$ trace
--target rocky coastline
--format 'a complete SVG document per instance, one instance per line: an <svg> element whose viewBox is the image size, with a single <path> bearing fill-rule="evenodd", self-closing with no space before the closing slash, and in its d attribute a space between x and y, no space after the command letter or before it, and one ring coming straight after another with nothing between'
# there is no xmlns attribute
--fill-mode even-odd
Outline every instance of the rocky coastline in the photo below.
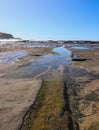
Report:
<svg viewBox="0 0 99 130"><path fill-rule="evenodd" d="M10 106L11 110L10 112L7 103L16 103L16 108L13 109L16 110L18 104L15 102L16 98L18 103L20 98L29 103L28 109L23 108L22 110L23 112L16 117L21 118L20 122L13 122L13 130L19 130L17 129L27 130L34 129L39 130L44 129L51 130L49 129L55 130L59 129L64 130L98 130L99 128L98 119L99 121L99 85L98 87L99 81L99 49L97 45L91 46L91 45L98 42L91 43L83 47L81 42L75 43L76 47L77 48L73 48L73 44L69 44L69 41L65 43L58 44L59 41L53 43L53 41L49 41L44 43L39 41L26 41L18 42L6 42L0 45L0 55L11 52L25 52L29 54L24 57L19 58L16 63L0 65L1 70L0 71L0 78L2 86L0 96L5 97L4 99L5 104L2 108L2 99L0 106L0 117L0 121L2 125L2 129L6 127L12 128L8 125L12 122L8 122L9 119L13 119L9 115L7 119L2 115L7 111L8 115L12 111L14 106ZM51 67L50 65L46 66L47 69L43 72L31 78L22 79L15 78L13 77L18 74L16 72L18 68L25 68L25 66L31 68L29 65L37 62L37 59L42 59L42 57L47 55L56 56L60 54L56 53L52 53L52 49L59 47L64 45L64 48L66 48L71 52L69 59L63 62L59 64L53 68L54 62ZM13 97L9 96L13 92L12 87L9 86L13 86L17 91L20 95L15 95L14 99L12 100ZM24 90L24 86L29 93L28 98L28 102L25 98L28 96L25 95L26 91ZM4 126L2 121L3 117L5 118L6 126ZM9 89L8 93L6 93L8 97L5 96L5 89ZM37 87L36 96L34 93L35 86ZM18 88L13 84L16 83L21 87ZM10 102L6 102L6 98L8 98ZM35 83L36 85L32 86L32 83ZM29 98L33 97L33 101ZM19 84L16 82L19 81L21 82ZM20 88L23 91L19 92ZM48 59L45 63L46 63L50 60ZM81 48L76 44L79 44ZM31 89L33 91L30 93ZM14 116L12 112L12 117ZM24 121L22 120L24 116ZM9 81L7 80L12 79ZM67 64L68 61L68 66ZM42 88L41 86L42 83ZM11 57L10 58L11 61Z"/></svg>
<svg viewBox="0 0 99 130"><path fill-rule="evenodd" d="M12 34L9 34L0 32L0 39L13 39L14 38Z"/></svg>

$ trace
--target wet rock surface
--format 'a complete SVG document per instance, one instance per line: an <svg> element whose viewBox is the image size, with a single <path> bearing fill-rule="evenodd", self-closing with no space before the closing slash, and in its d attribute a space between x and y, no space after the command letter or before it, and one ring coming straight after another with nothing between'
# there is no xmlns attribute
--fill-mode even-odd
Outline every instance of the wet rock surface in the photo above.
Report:
<svg viewBox="0 0 99 130"><path fill-rule="evenodd" d="M86 46L90 48L85 50L85 46L81 45L81 48L76 45L78 42L75 42L76 50L74 47L73 42L64 44L64 41L61 45L57 42L49 41L47 42L38 42L37 44L34 42L25 41L21 42L9 42L1 44L0 49L0 53L13 52L26 52L28 55L23 58L22 57L18 59L19 61L9 65L7 64L0 65L0 73L6 73L2 76L1 74L2 79L0 78L2 84L1 88L6 90L7 96L11 95L12 89L11 85L16 87L13 83L20 80L20 83L17 83L19 88L22 87L22 97L26 97L24 89L30 87L32 90L32 86L28 84L36 81L32 81L34 78L37 79L43 80L42 88L40 92L36 99L34 103L26 114L22 127L21 126L22 130L41 130L45 129L50 130L79 130L98 130L99 128L99 84L99 51L97 45L93 45L91 44ZM20 128L22 123L21 119L21 123L14 121L15 125L20 124L15 128ZM22 118L24 115L19 114L17 118ZM1 91L1 96L7 98ZM18 95L17 96L17 92L16 95L12 95L16 99ZM9 98L9 103L11 103L13 97L11 97L11 102ZM74 60L71 61L70 55ZM11 88L8 92L7 87ZM8 118L4 117L7 122ZM68 49L70 50L65 49L65 45ZM1 103L1 107L3 111L3 109ZM80 43L83 44L83 42L79 42ZM11 80L8 82L9 78ZM8 112L10 110L7 108ZM25 81L27 84L24 84ZM3 83L6 82L6 84ZM9 124L10 125L11 121ZM11 126L6 126L9 127ZM30 90L29 91L30 94Z"/></svg>
<svg viewBox="0 0 99 130"><path fill-rule="evenodd" d="M75 54L80 58L77 58L77 60L79 59L83 59L81 60L86 59L84 62L75 62L73 65L73 66L84 69L89 72L92 72L94 74L99 75L99 49L97 50L86 50L88 51L82 50L83 51L79 50L72 50L72 55L76 55Z"/></svg>
<svg viewBox="0 0 99 130"><path fill-rule="evenodd" d="M77 55L77 59L78 57L81 59L92 59L90 60L86 60L82 62L83 61L75 61L75 59L72 63L72 66L73 70L71 75L72 79L68 84L68 86L71 86L68 89L71 110L73 115L72 119L75 120L74 122L74 124L76 120L76 122L78 125L80 130L98 130L99 128L99 66L99 49L97 48L98 49L84 50L72 50L72 55ZM77 70L79 70L80 71L77 75ZM83 73L81 71L80 70L86 71ZM74 83L70 82L73 80ZM80 72L81 74L83 75L79 75ZM76 69L76 73L75 71ZM76 130L76 128L74 129Z"/></svg>

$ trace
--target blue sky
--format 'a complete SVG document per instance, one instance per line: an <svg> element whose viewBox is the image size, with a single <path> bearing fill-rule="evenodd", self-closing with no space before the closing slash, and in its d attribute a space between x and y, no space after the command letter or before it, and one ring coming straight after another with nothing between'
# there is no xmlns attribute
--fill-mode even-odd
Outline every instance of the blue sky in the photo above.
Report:
<svg viewBox="0 0 99 130"><path fill-rule="evenodd" d="M35 39L48 40L46 39L61 40L99 40L99 0L0 0L0 32L4 32L13 34L14 36L19 37L26 39Z"/></svg>

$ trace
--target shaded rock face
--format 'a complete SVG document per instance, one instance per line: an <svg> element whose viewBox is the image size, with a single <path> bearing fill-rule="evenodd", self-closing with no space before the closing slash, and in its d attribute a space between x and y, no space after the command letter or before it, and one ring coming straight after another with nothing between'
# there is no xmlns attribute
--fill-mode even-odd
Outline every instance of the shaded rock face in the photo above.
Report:
<svg viewBox="0 0 99 130"><path fill-rule="evenodd" d="M10 39L14 38L11 34L3 33L0 32L0 39Z"/></svg>

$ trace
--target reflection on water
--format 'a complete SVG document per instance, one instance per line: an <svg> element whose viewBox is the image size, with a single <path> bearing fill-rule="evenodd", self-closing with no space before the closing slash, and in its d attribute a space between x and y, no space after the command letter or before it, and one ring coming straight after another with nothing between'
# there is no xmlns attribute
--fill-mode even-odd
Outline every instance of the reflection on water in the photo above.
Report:
<svg viewBox="0 0 99 130"><path fill-rule="evenodd" d="M82 46L74 46L76 47L71 47L72 49L83 50L91 50L93 48Z"/></svg>
<svg viewBox="0 0 99 130"><path fill-rule="evenodd" d="M99 48L99 44L67 44L66 46L71 49L82 50L94 50L98 48Z"/></svg>
<svg viewBox="0 0 99 130"><path fill-rule="evenodd" d="M51 48L56 47L60 47L62 45L55 43L50 44L52 43L29 43L27 44L22 44L22 47L29 48L46 48L50 47Z"/></svg>
<svg viewBox="0 0 99 130"><path fill-rule="evenodd" d="M6 64L10 64L16 62L18 58L21 58L27 55L27 53L25 52L8 52L4 53L1 53L0 56L0 65Z"/></svg>
<svg viewBox="0 0 99 130"><path fill-rule="evenodd" d="M37 44L39 45L35 44L32 44L34 45L24 45L24 47L29 48L38 48L45 47L43 48L49 47L51 46L45 45Z"/></svg>
<svg viewBox="0 0 99 130"><path fill-rule="evenodd" d="M42 64L45 65L45 64L49 66L56 67L60 65L58 64L62 64L65 60L67 63L68 59L69 55L70 55L70 51L69 51L62 46L63 47L58 47L53 49L53 53L54 52L58 55L49 54L44 56L40 59L37 60L37 62Z"/></svg>
<svg viewBox="0 0 99 130"><path fill-rule="evenodd" d="M40 58L35 60L34 62L33 60L33 63L25 67L23 67L17 70L16 73L15 75L14 73L15 78L24 78L35 77L36 75L41 73L47 70L49 65L51 67L54 69L55 69L61 64L65 65L68 64L69 61L68 58L70 54L70 51L69 51L62 46L63 47L58 47L53 49L53 52L58 53L58 55L54 55L52 52L50 55L50 53L41 57Z"/></svg>

